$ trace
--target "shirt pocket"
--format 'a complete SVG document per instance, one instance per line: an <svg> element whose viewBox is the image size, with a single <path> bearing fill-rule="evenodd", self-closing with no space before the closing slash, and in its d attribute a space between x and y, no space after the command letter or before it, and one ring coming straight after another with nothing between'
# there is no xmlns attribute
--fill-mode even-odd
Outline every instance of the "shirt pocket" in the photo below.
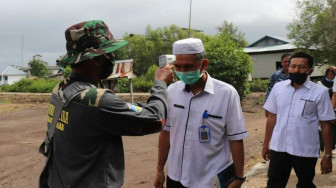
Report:
<svg viewBox="0 0 336 188"><path fill-rule="evenodd" d="M173 104L168 111L168 120L171 131L176 131L174 130L177 129L183 129L185 126L186 119L188 115L187 112L187 107L183 105L179 104ZM176 130L177 131L182 131L180 130Z"/></svg>
<svg viewBox="0 0 336 188"><path fill-rule="evenodd" d="M317 106L315 102L316 101L310 100L312 99L301 98L301 100L304 104L303 105L301 116L302 116L304 120L306 120L307 123L310 123L316 120L317 118Z"/></svg>
<svg viewBox="0 0 336 188"><path fill-rule="evenodd" d="M223 138L225 132L225 128L224 117L221 115L217 115L213 113L208 113L209 116L208 117L205 122L205 123L209 128L210 126L210 133L213 140L217 143Z"/></svg>

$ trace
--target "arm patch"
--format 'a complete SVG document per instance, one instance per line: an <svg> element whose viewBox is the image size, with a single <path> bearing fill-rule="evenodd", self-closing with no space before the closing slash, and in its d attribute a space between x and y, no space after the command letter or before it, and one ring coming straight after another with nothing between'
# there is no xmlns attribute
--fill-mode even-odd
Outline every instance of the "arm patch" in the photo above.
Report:
<svg viewBox="0 0 336 188"><path fill-rule="evenodd" d="M142 111L142 107L136 106L130 103L127 103L128 106L130 110L138 113Z"/></svg>

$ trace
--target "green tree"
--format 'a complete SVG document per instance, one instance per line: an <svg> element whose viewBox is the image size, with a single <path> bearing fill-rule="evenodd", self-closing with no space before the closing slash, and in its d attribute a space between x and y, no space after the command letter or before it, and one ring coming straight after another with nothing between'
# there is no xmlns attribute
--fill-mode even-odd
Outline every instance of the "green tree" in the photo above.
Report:
<svg viewBox="0 0 336 188"><path fill-rule="evenodd" d="M290 39L294 39L294 44L299 47L304 49L305 51L309 51L309 49L315 49L310 52L314 57L317 62L323 62L327 61L332 64L336 64L336 0L295 0L297 8L297 16L287 27L289 32L288 37Z"/></svg>
<svg viewBox="0 0 336 188"><path fill-rule="evenodd" d="M29 61L31 62L29 63L31 68L30 71L31 71L31 75L36 76L42 78L42 77L46 77L48 74L49 73L47 67L42 63L38 61L34 60L33 61Z"/></svg>
<svg viewBox="0 0 336 188"><path fill-rule="evenodd" d="M172 26L154 29L149 26L146 27L145 35L129 35L127 32L124 36L123 39L129 42L129 43L126 47L122 48L116 52L116 59L134 59L135 64L134 65L135 69L135 73L139 75L145 75L149 67L154 64L158 64L158 60L160 55L172 53L172 44L176 41L180 39L187 38L187 31L184 30L175 25L170 25ZM207 41L209 37L201 33L195 31L191 31L191 36L202 39L202 40Z"/></svg>
<svg viewBox="0 0 336 188"><path fill-rule="evenodd" d="M221 34L222 35L226 35L231 36L229 37L239 45L242 47L245 47L248 43L245 39L245 34L243 32L239 31L238 27L236 26L231 22L230 23L224 20L221 26L218 26L217 29Z"/></svg>
<svg viewBox="0 0 336 188"><path fill-rule="evenodd" d="M221 80L234 86L242 99L245 95L245 91L247 88L247 82L249 73L251 73L252 69L252 62L249 56L243 50L243 48L236 45L237 43L228 35L223 35L219 33L212 38L207 42L205 43L206 57L211 61L207 69L211 76L217 79Z"/></svg>
<svg viewBox="0 0 336 188"><path fill-rule="evenodd" d="M120 60L123 59L133 59L135 63L134 64L134 72L138 75L143 75L146 73L149 66L155 63L154 58L153 60L152 55L154 52L154 44L150 41L146 40L146 36L136 35L130 36L126 33L124 36L124 40L128 41L129 42L127 46L123 48L122 48L115 53L116 57L116 59Z"/></svg>

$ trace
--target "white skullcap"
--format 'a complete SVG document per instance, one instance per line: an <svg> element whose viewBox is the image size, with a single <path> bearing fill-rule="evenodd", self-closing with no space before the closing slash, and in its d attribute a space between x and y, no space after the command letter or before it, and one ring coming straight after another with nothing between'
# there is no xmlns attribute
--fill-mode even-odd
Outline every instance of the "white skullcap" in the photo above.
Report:
<svg viewBox="0 0 336 188"><path fill-rule="evenodd" d="M173 53L174 55L181 54L196 54L204 51L204 47L202 42L200 39L194 38L186 38L188 39L184 39L176 41L173 45Z"/></svg>

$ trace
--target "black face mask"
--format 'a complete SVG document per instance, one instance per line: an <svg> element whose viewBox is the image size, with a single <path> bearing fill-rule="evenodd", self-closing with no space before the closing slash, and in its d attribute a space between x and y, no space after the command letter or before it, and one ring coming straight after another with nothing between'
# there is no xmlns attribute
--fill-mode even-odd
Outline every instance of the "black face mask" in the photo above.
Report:
<svg viewBox="0 0 336 188"><path fill-rule="evenodd" d="M301 85L305 82L308 76L306 73L289 73L289 78L293 84L294 83Z"/></svg>
<svg viewBox="0 0 336 188"><path fill-rule="evenodd" d="M113 66L112 62L108 62L110 63L106 63L102 65L100 63L100 72L99 74L100 80L104 80L105 79L112 74L113 70Z"/></svg>

